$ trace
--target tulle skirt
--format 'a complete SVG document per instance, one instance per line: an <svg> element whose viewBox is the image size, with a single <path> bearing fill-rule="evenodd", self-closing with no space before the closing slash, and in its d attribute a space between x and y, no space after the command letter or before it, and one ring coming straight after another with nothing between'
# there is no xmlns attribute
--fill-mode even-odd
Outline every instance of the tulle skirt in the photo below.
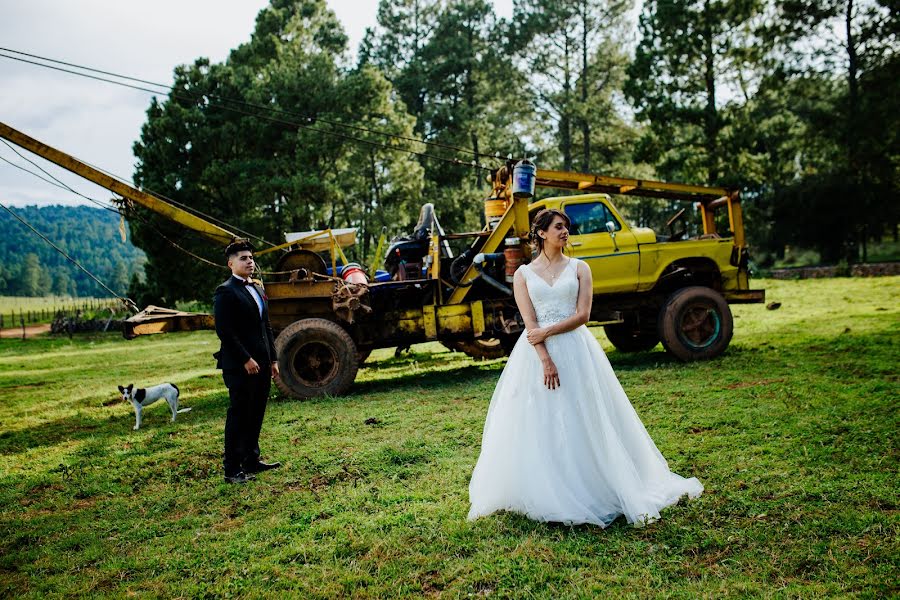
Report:
<svg viewBox="0 0 900 600"><path fill-rule="evenodd" d="M658 520L660 510L677 502L683 496L698 497L704 488L696 478L685 478L671 472L666 461L646 431L618 381L601 346L585 326L547 339L546 346L559 372L561 386L552 391L543 386L543 369L538 355L524 335L518 341L499 380L490 404L483 433L481 452L470 482L470 520L501 510L516 512L535 520L570 524L591 523L604 527L623 514L629 523L640 525Z"/></svg>

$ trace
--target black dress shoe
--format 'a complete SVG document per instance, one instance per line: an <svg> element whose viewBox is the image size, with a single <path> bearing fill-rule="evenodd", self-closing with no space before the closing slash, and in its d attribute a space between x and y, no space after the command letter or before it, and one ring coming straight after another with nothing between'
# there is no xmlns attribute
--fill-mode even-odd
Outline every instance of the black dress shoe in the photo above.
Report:
<svg viewBox="0 0 900 600"><path fill-rule="evenodd" d="M234 475L226 475L224 478L225 482L230 483L240 484L244 484L256 478L252 475L248 474L244 472L239 472Z"/></svg>
<svg viewBox="0 0 900 600"><path fill-rule="evenodd" d="M259 473L270 470L278 468L282 465L280 462L267 463L259 461L253 464L247 465L243 468L245 473Z"/></svg>

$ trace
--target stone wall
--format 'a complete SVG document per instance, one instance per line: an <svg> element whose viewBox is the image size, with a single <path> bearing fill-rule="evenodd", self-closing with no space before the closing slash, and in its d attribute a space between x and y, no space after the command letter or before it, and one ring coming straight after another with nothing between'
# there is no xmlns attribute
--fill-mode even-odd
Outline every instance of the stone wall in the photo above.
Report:
<svg viewBox="0 0 900 600"><path fill-rule="evenodd" d="M838 277L842 276L865 277L887 276L900 275L900 262L889 262L887 263L867 263L839 266L827 266L775 269L771 271L771 277L775 279L806 279Z"/></svg>

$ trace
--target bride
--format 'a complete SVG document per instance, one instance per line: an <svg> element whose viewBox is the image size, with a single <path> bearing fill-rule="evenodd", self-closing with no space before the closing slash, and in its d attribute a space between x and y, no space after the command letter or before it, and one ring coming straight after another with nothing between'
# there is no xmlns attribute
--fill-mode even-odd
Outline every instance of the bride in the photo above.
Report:
<svg viewBox="0 0 900 600"><path fill-rule="evenodd" d="M660 510L677 502L682 495L699 496L704 488L696 478L685 478L672 473L632 407L600 345L585 326L590 316L592 296L591 271L585 262L564 255L570 221L562 211L545 209L536 214L531 233L540 255L528 265L516 270L513 293L527 329L514 348L492 396L483 433L481 452L469 486L470 503L469 520L504 510L520 513L534 520L571 524L590 523L605 527L622 514L630 524L641 525L658 519Z"/></svg>

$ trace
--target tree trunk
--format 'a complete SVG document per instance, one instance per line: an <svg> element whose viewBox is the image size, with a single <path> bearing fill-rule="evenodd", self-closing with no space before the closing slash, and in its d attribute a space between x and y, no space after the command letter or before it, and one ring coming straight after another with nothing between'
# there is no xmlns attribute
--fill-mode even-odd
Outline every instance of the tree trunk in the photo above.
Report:
<svg viewBox="0 0 900 600"><path fill-rule="evenodd" d="M703 29L705 60L705 80L707 101L705 111L705 121L704 125L705 145L707 156L707 180L709 184L715 184L718 178L717 155L718 117L715 94L715 72L712 23L712 16L710 12L710 0L704 0L704 18Z"/></svg>
<svg viewBox="0 0 900 600"><path fill-rule="evenodd" d="M473 78L473 72L475 68L472 58L474 58L471 53L467 62L465 95L468 114L467 120L471 128L470 132L473 154L473 162L478 163L480 152L477 132L474 127L474 121L473 117L477 110ZM466 22L467 31L468 45L470 52L474 52L474 33L475 25L471 22ZM480 185L480 171L477 167L473 167L474 184L476 188Z"/></svg>
<svg viewBox="0 0 900 600"><path fill-rule="evenodd" d="M853 0L846 0L845 27L847 42L848 74L848 103L845 123L846 131L846 144L848 155L849 175L860 183L865 176L860 170L864 168L859 159L859 138L857 134L857 124L859 117L859 95L857 74L858 70L858 60L856 44L853 33ZM862 258L862 262L868 262L868 226L867 222L871 214L868 205L868 196L863 185L857 185L861 198L863 221L860 235Z"/></svg>
<svg viewBox="0 0 900 600"><path fill-rule="evenodd" d="M853 0L847 0L845 19L847 42L848 64L848 112L846 124L847 128L848 156L851 173L856 173L858 166L858 139L855 124L858 119L858 81L857 77L858 65L858 58L852 29L853 9Z"/></svg>
<svg viewBox="0 0 900 600"><path fill-rule="evenodd" d="M562 108L560 118L560 146L563 157L563 170L572 171L571 108L571 43L567 32L565 37L564 52L564 74L563 97L561 104Z"/></svg>
<svg viewBox="0 0 900 600"><path fill-rule="evenodd" d="M589 72L588 55L588 34L589 24L587 0L583 0L580 4L582 27L582 38L581 51L582 55L581 84L581 116L582 144L583 148L582 153L582 172L586 173L590 172L591 147L590 138L590 124L587 116L588 90L588 76Z"/></svg>

